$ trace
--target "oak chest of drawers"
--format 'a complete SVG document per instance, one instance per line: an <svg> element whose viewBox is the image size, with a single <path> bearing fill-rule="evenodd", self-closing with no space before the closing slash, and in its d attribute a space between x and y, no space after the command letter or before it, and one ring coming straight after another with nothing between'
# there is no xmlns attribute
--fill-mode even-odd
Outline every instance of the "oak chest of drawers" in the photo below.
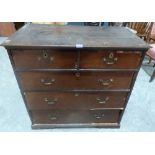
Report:
<svg viewBox="0 0 155 155"><path fill-rule="evenodd" d="M139 38L127 29L119 27L111 27L103 28L99 27L65 26L37 25L30 24L23 27L12 36L5 41L2 45L7 49L25 104L32 122L32 129L43 128L66 127L119 127L121 119L128 101L144 56L148 46L144 41Z"/></svg>

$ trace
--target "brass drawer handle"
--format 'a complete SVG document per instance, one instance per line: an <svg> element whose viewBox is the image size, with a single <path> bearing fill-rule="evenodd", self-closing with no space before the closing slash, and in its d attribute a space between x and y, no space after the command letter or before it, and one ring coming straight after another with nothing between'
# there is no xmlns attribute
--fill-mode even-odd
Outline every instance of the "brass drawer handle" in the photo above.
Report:
<svg viewBox="0 0 155 155"><path fill-rule="evenodd" d="M52 99L44 98L44 101L49 105L53 105L57 103L58 99L56 98Z"/></svg>
<svg viewBox="0 0 155 155"><path fill-rule="evenodd" d="M53 85L51 84L55 83L55 79L51 79L50 81L45 81L45 79L41 79L41 81L44 85L48 86L49 85Z"/></svg>
<svg viewBox="0 0 155 155"><path fill-rule="evenodd" d="M102 99L98 97L96 99L99 104L105 104L109 99L109 97L104 98L106 99Z"/></svg>
<svg viewBox="0 0 155 155"><path fill-rule="evenodd" d="M107 65L111 65L116 64L114 63L118 61L118 58L116 57L114 57L114 53L112 51L107 58L103 58L103 60Z"/></svg>
<svg viewBox="0 0 155 155"><path fill-rule="evenodd" d="M101 85L105 86L109 86L114 80L112 78L107 80L100 79L98 80Z"/></svg>
<svg viewBox="0 0 155 155"><path fill-rule="evenodd" d="M97 119L101 119L104 118L105 115L103 114L96 114L93 116Z"/></svg>
<svg viewBox="0 0 155 155"><path fill-rule="evenodd" d="M57 117L50 114L49 113L48 118L51 120L56 120L57 118Z"/></svg>

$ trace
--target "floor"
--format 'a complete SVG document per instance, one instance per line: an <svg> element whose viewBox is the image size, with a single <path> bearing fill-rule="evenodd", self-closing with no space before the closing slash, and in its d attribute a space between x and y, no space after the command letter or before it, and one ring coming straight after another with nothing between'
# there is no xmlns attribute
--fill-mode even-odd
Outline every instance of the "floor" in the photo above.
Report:
<svg viewBox="0 0 155 155"><path fill-rule="evenodd" d="M67 132L74 131L94 131L98 132L102 131L107 132L112 131L116 132L127 131L149 131L147 132L155 131L155 79L153 82L149 83L150 76L145 72L146 67L141 68L139 73L132 93L126 109L121 123L121 127L118 129L110 129L86 128L80 129L82 128L60 129L38 130L32 130L30 121L19 90L13 71L6 51L3 47L0 47L0 117L0 131L19 131L17 132L24 131L45 131L56 132L63 131ZM0 43L7 38L0 37Z"/></svg>

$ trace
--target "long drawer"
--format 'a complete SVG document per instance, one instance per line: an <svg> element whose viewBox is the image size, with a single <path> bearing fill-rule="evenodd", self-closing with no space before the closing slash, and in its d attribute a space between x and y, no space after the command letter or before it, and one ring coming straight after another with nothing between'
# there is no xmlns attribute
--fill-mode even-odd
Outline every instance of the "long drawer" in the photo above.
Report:
<svg viewBox="0 0 155 155"><path fill-rule="evenodd" d="M76 73L70 72L20 72L19 74L21 83L23 87L23 89L28 91L28 90L32 91L33 90L61 90L65 89L70 90L81 90L90 89L97 90L108 89L106 90L113 89L128 89L130 88L130 84L134 73L132 72L83 72L79 73L81 74L76 75Z"/></svg>
<svg viewBox="0 0 155 155"><path fill-rule="evenodd" d="M128 52L120 51L107 51L99 50L94 52L94 50L89 50L81 52L80 67L80 68L89 69L103 69L101 68L110 69L136 69L138 66L141 58L141 54L140 52L132 51L133 52L127 51Z"/></svg>
<svg viewBox="0 0 155 155"><path fill-rule="evenodd" d="M52 50L52 49L50 50L13 50L12 53L13 58L16 69L42 69L59 68L75 68L76 61L77 57L77 52L74 50L68 50L62 49L64 50L56 49Z"/></svg>
<svg viewBox="0 0 155 155"><path fill-rule="evenodd" d="M114 108L123 109L124 107L124 105L127 94L126 92L106 92L98 93L92 92L88 93L80 92L26 92L25 95L29 110L39 110L58 109L89 109Z"/></svg>
<svg viewBox="0 0 155 155"><path fill-rule="evenodd" d="M119 115L121 111L117 110L79 110L71 110L73 111L67 110L58 110L60 111L52 110L46 110L48 111L43 110L41 111L32 111L32 116L33 124L72 124L89 123L118 123Z"/></svg>

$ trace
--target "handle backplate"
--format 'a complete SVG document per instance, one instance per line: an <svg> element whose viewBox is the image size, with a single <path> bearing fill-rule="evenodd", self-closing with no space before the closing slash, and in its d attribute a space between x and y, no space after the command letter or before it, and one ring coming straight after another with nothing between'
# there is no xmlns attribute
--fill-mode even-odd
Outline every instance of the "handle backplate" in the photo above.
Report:
<svg viewBox="0 0 155 155"><path fill-rule="evenodd" d="M112 52L110 53L109 53L108 57L104 57L103 59L103 63L104 62L108 65L112 65L116 63L118 60L118 58L114 56L114 53Z"/></svg>
<svg viewBox="0 0 155 155"><path fill-rule="evenodd" d="M44 101L49 105L53 105L57 103L58 99L56 98L52 99L44 98Z"/></svg>
<svg viewBox="0 0 155 155"><path fill-rule="evenodd" d="M51 85L55 83L55 79L53 78L50 80L46 80L42 78L41 80L41 84L42 83L47 86Z"/></svg>

